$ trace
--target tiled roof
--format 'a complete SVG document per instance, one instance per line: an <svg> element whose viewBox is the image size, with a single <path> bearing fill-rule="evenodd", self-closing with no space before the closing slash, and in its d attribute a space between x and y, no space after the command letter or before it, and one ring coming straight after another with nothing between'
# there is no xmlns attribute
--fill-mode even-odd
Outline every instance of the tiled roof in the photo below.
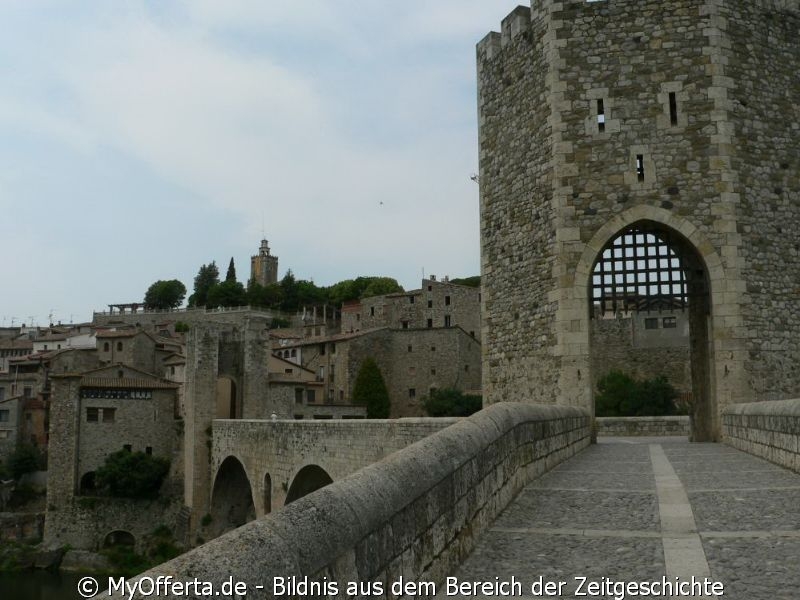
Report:
<svg viewBox="0 0 800 600"><path fill-rule="evenodd" d="M124 377L120 378L92 377L82 377L81 383L81 387L108 388L145 389L176 389L180 387L180 384L158 380L154 380Z"/></svg>
<svg viewBox="0 0 800 600"><path fill-rule="evenodd" d="M124 329L122 330L99 330L95 333L97 338L117 338L132 337L136 335L142 331L138 329Z"/></svg>

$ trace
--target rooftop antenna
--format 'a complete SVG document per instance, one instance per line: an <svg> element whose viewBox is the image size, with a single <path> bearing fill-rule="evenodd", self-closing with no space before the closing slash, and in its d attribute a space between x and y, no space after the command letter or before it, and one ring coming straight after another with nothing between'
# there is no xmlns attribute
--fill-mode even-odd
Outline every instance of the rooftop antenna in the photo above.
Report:
<svg viewBox="0 0 800 600"><path fill-rule="evenodd" d="M265 239L265 226L264 222L265 220L263 207L262 209L261 229L262 235L262 239Z"/></svg>

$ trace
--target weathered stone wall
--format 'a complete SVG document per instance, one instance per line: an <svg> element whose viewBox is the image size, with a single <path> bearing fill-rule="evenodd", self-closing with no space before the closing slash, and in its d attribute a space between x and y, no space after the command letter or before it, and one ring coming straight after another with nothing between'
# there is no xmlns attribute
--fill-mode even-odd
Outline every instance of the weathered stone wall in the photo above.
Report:
<svg viewBox="0 0 800 600"><path fill-rule="evenodd" d="M22 513L0 512L0 541L29 542L37 542L42 539L44 524L44 513Z"/></svg>
<svg viewBox="0 0 800 600"><path fill-rule="evenodd" d="M170 310L140 312L133 314L110 314L106 312L93 312L93 324L97 326L132 325L151 326L170 321L175 322L179 321L191 325L208 322L235 324L241 324L250 319L264 319L267 323L273 318L280 318L291 319L293 315L276 310L253 307L223 307L216 309L194 308Z"/></svg>
<svg viewBox="0 0 800 600"><path fill-rule="evenodd" d="M270 401L273 406L280 407L277 416L281 419L324 419L328 418L339 419L365 418L366 410L364 406L311 403L307 402L306 389L302 384L294 385L286 383L278 385L270 384ZM295 390L299 388L302 392L302 401L297 403ZM317 394L321 394L322 388L316 390Z"/></svg>
<svg viewBox="0 0 800 600"><path fill-rule="evenodd" d="M271 506L273 510L284 505L286 494L298 472L307 465L318 465L333 479L338 480L455 422L455 419L403 419L395 420L257 421L215 420L213 426L213 446L210 471L215 475L226 458L233 456L243 464L250 483L257 515L266 513L264 505L264 482L268 474L271 484Z"/></svg>
<svg viewBox="0 0 800 600"><path fill-rule="evenodd" d="M605 244L626 227L644 221L668 233L698 283L709 288L708 300L694 300L693 393L705 403L707 414L701 416L706 438L718 438L720 410L729 404L755 400L758 387L783 396L798 393L797 359L799 255L792 233L800 229L797 193L800 159L796 138L798 117L798 16L796 4L711 0L614 0L599 2L539 0L530 11L520 6L503 21L502 34L491 34L478 45L482 259L484 294L484 386L489 402L512 399L592 406L589 283L594 263ZM604 104L604 130L598 126L598 100ZM675 94L676 120L671 119L670 94ZM637 173L637 156L642 155L642 174Z"/></svg>
<svg viewBox="0 0 800 600"><path fill-rule="evenodd" d="M68 545L74 549L97 551L102 549L108 534L115 531L124 531L134 535L137 551L141 549L145 537L152 534L157 527L164 525L174 532L179 528L179 515L183 505L180 500L138 500L102 497L71 497L68 501L62 502L55 508L49 508L47 515L45 541L48 547L58 547Z"/></svg>
<svg viewBox="0 0 800 600"><path fill-rule="evenodd" d="M724 409L722 418L723 422L724 441L734 447L800 473L800 399L793 400L773 401L733 405Z"/></svg>
<svg viewBox="0 0 800 600"><path fill-rule="evenodd" d="M595 419L596 432L598 436L688 436L690 432L690 418L686 416L664 416L662 417L599 417Z"/></svg>
<svg viewBox="0 0 800 600"><path fill-rule="evenodd" d="M248 583L248 598L273 598L271 576L293 576L340 582L338 597L346 597L344 585L347 581L371 581L392 582L401 577L411 581L441 582L472 550L474 542L526 483L586 447L589 442L589 415L575 408L501 404L488 408L312 494L267 517L248 524L145 574L152 577L162 573L189 580L201 573L203 579L219 585L230 578ZM263 590L253 589L258 583L266 586Z"/></svg>
<svg viewBox="0 0 800 600"><path fill-rule="evenodd" d="M748 310L743 314L746 330L758 333L748 337L745 364L749 385L754 391L754 400L778 400L800 396L800 301L800 171L800 76L800 13L796 2L772 5L753 2L721 2L719 11L727 26L724 30L731 42L720 53L727 61L725 76L729 78L726 105L734 125L735 149L731 157L731 166L738 172L740 199L737 233L747 242L740 247L746 272Z"/></svg>
<svg viewBox="0 0 800 600"><path fill-rule="evenodd" d="M678 340L680 344L675 344L672 339L659 339L654 337L643 340L636 330L637 320L632 318L618 318L614 319L593 319L591 324L592 330L592 373L595 391L598 379L612 371L620 371L640 380L649 379L662 375L680 392L690 392L692 387L691 376L689 340L687 335ZM666 330L655 330L661 332Z"/></svg>
<svg viewBox="0 0 800 600"><path fill-rule="evenodd" d="M345 350L347 354L340 357L345 368L343 385L346 392L345 399L352 399L352 389L362 362L369 357L373 358L380 368L388 389L391 405L391 417L418 416L425 414L421 404L422 398L428 395L431 388L453 388L465 391L481 390L481 344L459 327L450 328L393 330L382 330L351 340Z"/></svg>
<svg viewBox="0 0 800 600"><path fill-rule="evenodd" d="M104 464L106 457L128 445L133 452L146 452L148 448L153 455L167 458L172 461L178 439L177 427L174 415L175 390L152 390L152 399L138 399L84 398L78 400L79 419L78 434L80 442L78 451L77 474L78 483L87 472L92 472ZM114 422L87 422L87 408L115 409Z"/></svg>
<svg viewBox="0 0 800 600"><path fill-rule="evenodd" d="M419 329L430 326L437 328L449 326L459 326L475 338L480 339L480 288L476 288L433 279L422 279L422 289L400 294L393 294L364 298L359 304L348 306L342 313L342 331L347 333L382 327Z"/></svg>
<svg viewBox="0 0 800 600"><path fill-rule="evenodd" d="M553 204L553 145L548 141L554 124L548 94L552 85L544 48L548 26L545 14L518 7L503 22L502 34L490 33L478 46L478 97L480 152L480 183L482 299L483 387L488 402L521 401L548 403L555 401L560 361L552 351L557 342L554 324L557 304L550 293L559 274L554 271L553 255L556 241L556 208Z"/></svg>

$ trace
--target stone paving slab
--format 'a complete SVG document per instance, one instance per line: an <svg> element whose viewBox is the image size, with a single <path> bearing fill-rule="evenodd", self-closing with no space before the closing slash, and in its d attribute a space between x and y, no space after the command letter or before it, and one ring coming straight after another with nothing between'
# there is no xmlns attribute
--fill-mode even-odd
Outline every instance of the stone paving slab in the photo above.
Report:
<svg viewBox="0 0 800 600"><path fill-rule="evenodd" d="M599 528L606 529L658 531L659 521L656 497L654 493L634 492L624 490L613 492L554 490L527 488L522 492L511 506L497 519L495 526L504 528L535 527Z"/></svg>
<svg viewBox="0 0 800 600"><path fill-rule="evenodd" d="M480 545L462 566L455 576L462 580L477 580L488 581L498 577L502 580L509 580L513 575L523 583L524 597L534 597L530 592L530 586L540 575L545 581L564 582L562 598L574 598L574 592L578 584L575 577L585 577L596 580L605 577L625 581L659 579L665 574L661 539L599 538L565 535L517 533L513 534L492 530L482 537Z"/></svg>
<svg viewBox="0 0 800 600"><path fill-rule="evenodd" d="M566 581L562 595L541 597L574 598L575 576L598 580L603 577L625 581L659 580L665 573L684 577L693 572L705 572L724 584L726 600L794 600L800 598L800 476L721 444L690 444L682 439L602 438L600 442L526 487L480 540L474 552L453 575L462 580L487 580L516 578L528 585L539 575L546 581ZM496 598L478 594L471 598Z"/></svg>
<svg viewBox="0 0 800 600"><path fill-rule="evenodd" d="M800 538L736 539L711 537L704 539L704 548L710 566L715 576L726 583L725 599L736 600L796 600L800 595Z"/></svg>
<svg viewBox="0 0 800 600"><path fill-rule="evenodd" d="M690 493L690 499L693 505L698 526L701 531L741 531L764 530L798 530L800 526L800 489L786 490L734 490L718 492L698 492Z"/></svg>
<svg viewBox="0 0 800 600"><path fill-rule="evenodd" d="M578 472L562 470L546 474L531 484L530 489L540 489L547 488L551 489L602 490L625 490L651 492L655 491L655 479L651 473L629 472L604 472L580 471Z"/></svg>

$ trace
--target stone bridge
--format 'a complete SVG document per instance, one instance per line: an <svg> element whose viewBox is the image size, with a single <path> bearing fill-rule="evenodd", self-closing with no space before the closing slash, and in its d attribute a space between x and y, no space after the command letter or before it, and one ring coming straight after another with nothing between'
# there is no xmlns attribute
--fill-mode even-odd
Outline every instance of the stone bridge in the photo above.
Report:
<svg viewBox="0 0 800 600"><path fill-rule="evenodd" d="M605 578L618 582L682 582L707 577L723 586L726 598L755 600L790 599L800 584L800 474L800 400L733 405L723 413L725 444L692 444L672 438L630 438L590 445L590 417L579 408L500 403L440 430L352 474L148 572L141 577L165 575L188 581L198 577L219 586L232 579L248 585L247 598L347 596L346 582L380 582L385 590L376 597L423 597L418 593L385 593L394 581L429 582L445 598L447 577L494 582L515 579L526 587L521 595L528 596L540 576L555 587L564 582L559 597L573 597L584 576L600 585ZM276 423L221 423L213 455L220 468L236 451L249 477L257 478L268 468L281 481L326 458L318 454L335 435L298 427L293 434L298 439L317 437L303 460L259 464L256 448L267 442ZM293 581L316 582L319 594L273 587L275 577L297 577ZM451 594L456 597L501 597L503 589L471 591ZM352 445L366 460L376 436ZM386 440L404 435L401 423L383 432ZM250 449L234 439L250 428ZM325 465L336 475L336 459L331 457ZM338 582L337 592L323 586ZM187 597L176 592L161 597Z"/></svg>
<svg viewBox="0 0 800 600"><path fill-rule="evenodd" d="M211 467L213 482L209 530L203 533L215 536L227 529L241 525L255 517L260 517L327 484L342 478L454 423L455 419L406 418L395 420L330 420L308 421L286 420L214 420L213 425Z"/></svg>

